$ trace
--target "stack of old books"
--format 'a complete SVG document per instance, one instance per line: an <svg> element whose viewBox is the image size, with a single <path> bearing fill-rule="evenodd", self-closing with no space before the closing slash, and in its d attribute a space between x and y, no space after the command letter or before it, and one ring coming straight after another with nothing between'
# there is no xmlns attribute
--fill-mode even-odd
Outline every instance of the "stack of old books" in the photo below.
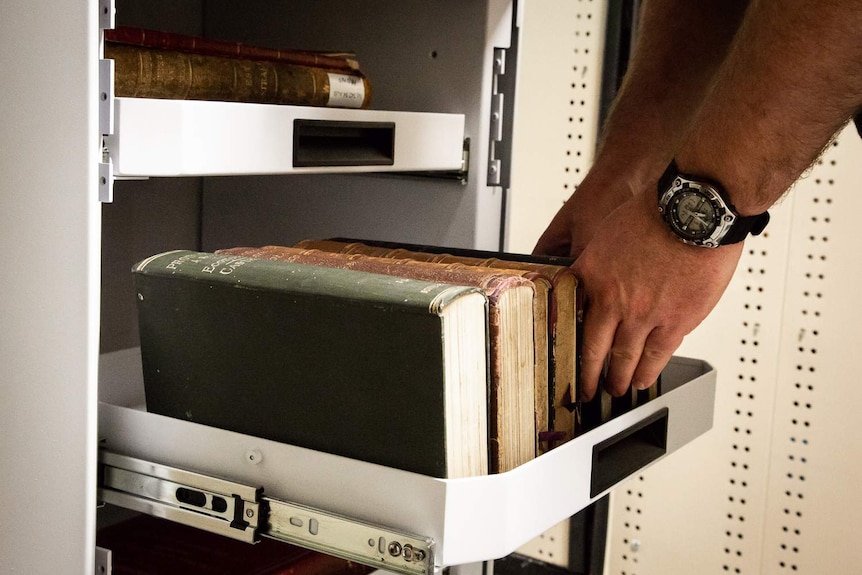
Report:
<svg viewBox="0 0 862 575"><path fill-rule="evenodd" d="M371 245L347 241L308 242L292 247L231 248L214 253L176 251L154 256L135 265L136 284L147 409L161 414L428 475L451 478L506 472L577 434L575 413L577 350L577 282L566 260L422 246Z"/></svg>
<svg viewBox="0 0 862 575"><path fill-rule="evenodd" d="M371 88L368 79L361 73L355 54L283 50L132 27L118 27L105 32L105 58L115 60L115 96L124 97L212 100L258 103L364 108L370 105Z"/></svg>

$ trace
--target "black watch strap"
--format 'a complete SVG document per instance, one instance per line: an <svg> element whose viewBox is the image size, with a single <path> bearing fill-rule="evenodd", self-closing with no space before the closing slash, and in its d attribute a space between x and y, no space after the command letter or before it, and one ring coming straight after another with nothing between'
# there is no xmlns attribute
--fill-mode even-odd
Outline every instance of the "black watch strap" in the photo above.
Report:
<svg viewBox="0 0 862 575"><path fill-rule="evenodd" d="M696 177L691 177L680 173L674 159L672 160L660 178L658 185L658 193L659 199L670 188L674 180L678 176L688 179L700 181L707 183L718 191L727 206L737 218L719 243L721 245L728 245L743 241L749 234L757 236L764 230L769 221L769 213L765 212L751 216L741 216L730 201L723 187L715 182Z"/></svg>

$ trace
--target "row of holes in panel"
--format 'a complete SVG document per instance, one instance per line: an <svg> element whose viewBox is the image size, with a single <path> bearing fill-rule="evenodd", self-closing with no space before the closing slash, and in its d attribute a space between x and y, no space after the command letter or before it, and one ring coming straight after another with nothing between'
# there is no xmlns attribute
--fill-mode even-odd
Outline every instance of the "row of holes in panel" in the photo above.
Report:
<svg viewBox="0 0 862 575"><path fill-rule="evenodd" d="M585 133L586 126L593 125L587 122L587 114L598 114L598 110L594 110L587 98L587 91L590 87L586 81L589 66L594 65L595 55L590 51L595 49L595 41L594 32L596 24L593 20L592 6L587 5L584 10L577 12L573 37L571 78L569 94L569 106L570 110L568 118L569 130L567 137L569 145L565 151L566 159L564 170L564 190L567 196L575 190L588 169L588 158L592 155L583 149L583 141L592 141L594 135ZM594 0L577 0L586 4L592 3Z"/></svg>
<svg viewBox="0 0 862 575"><path fill-rule="evenodd" d="M563 172L560 176L566 198L575 190L588 169L596 134L590 133L591 119L599 115L589 95L596 87L589 83L601 47L597 43L601 35L597 32L602 24L597 0L579 0L571 22L567 60L567 75L557 76L561 83L555 95L568 99L568 113L565 119L568 123L567 146L560 152L565 154ZM563 567L568 566L569 524L567 519L517 550L518 553L555 565Z"/></svg>
<svg viewBox="0 0 862 575"><path fill-rule="evenodd" d="M807 211L811 214L808 240L811 245L804 256L807 267L802 279L804 304L798 315L799 344L795 356L797 377L792 383L791 437L777 440L773 448L787 451L787 470L782 478L786 502L783 508L782 540L780 544L778 568L792 572L799 569L794 557L798 556L802 531L805 473L805 465L808 461L808 441L806 430L811 424L809 414L813 406L813 395L817 373L817 340L820 333L821 312L816 303L824 297L822 283L825 277L822 267L827 260L828 228L833 201L827 189L820 193L810 198L797 200L808 202ZM740 368L734 413L738 418L733 430L730 488L728 505L724 571L739 574L744 573L745 521L746 490L752 463L752 426L745 423L745 418L754 418L754 412L744 404L754 401L758 374L759 325L757 316L770 302L763 280L768 272L768 251L759 247L747 250L745 272L747 276L746 290L748 297L744 307L747 318L742 325ZM836 161L827 156L815 166L815 187L834 185L835 181L829 172L836 167ZM749 565L754 572L759 572L760 565ZM798 285L795 278L788 278L792 285Z"/></svg>
<svg viewBox="0 0 862 575"><path fill-rule="evenodd" d="M809 216L805 268L801 278L791 278L792 284L801 286L803 307L795 317L798 343L796 354L795 377L789 392L791 435L778 448L786 449L785 468L781 477L783 495L785 499L782 509L784 515L778 552L778 568L783 572L796 572L799 568L797 559L801 547L805 499L806 466L811 455L808 434L811 423L811 412L814 407L814 394L818 386L818 342L823 326L822 313L818 306L825 294L825 267L828 257L829 227L832 221L831 210L835 209L832 197L837 162L830 154L839 145L836 140L816 165L812 173L814 194L804 199L806 212Z"/></svg>
<svg viewBox="0 0 862 575"><path fill-rule="evenodd" d="M629 481L625 487L625 491L618 489L615 494L618 505L624 505L626 516L622 526L622 533L614 533L614 536L622 536L623 549L620 557L623 567L619 575L637 575L639 559L641 522L643 493L645 480L645 475L639 475L636 481Z"/></svg>
<svg viewBox="0 0 862 575"><path fill-rule="evenodd" d="M767 374L761 344L762 338L767 334L765 313L773 311L768 307L775 302L774 294L769 293L770 267L770 238L768 230L759 238L749 241L740 268L746 291L744 300L739 342L740 346L739 369L732 403L733 409L730 458L724 550L723 571L738 574L746 572L748 564L756 555L747 549L746 531L749 499L756 492L749 488L760 475L759 470L754 468L762 463L765 437L761 437L755 420L760 390Z"/></svg>

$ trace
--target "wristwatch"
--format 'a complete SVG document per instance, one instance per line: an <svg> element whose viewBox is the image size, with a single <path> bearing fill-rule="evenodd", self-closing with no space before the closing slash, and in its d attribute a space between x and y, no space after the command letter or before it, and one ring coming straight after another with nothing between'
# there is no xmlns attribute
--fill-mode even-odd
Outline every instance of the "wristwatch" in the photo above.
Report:
<svg viewBox="0 0 862 575"><path fill-rule="evenodd" d="M749 234L758 235L763 231L769 220L768 212L752 216L742 216L738 214L722 187L715 182L679 173L676 163L672 161L659 180L658 187L658 209L669 228L684 242L692 245L714 248L743 241Z"/></svg>

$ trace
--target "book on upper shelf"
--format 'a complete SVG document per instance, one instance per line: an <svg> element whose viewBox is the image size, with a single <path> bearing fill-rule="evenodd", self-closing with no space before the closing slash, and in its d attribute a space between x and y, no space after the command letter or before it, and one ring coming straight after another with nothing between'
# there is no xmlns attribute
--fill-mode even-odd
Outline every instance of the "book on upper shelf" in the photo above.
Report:
<svg viewBox="0 0 862 575"><path fill-rule="evenodd" d="M479 288L294 263L181 250L155 255L134 266L146 405L150 412L445 479L488 474L487 417L487 300Z"/></svg>
<svg viewBox="0 0 862 575"><path fill-rule="evenodd" d="M544 318L546 327L535 330L544 337L537 338L536 413L536 424L541 440L538 446L539 453L571 439L580 432L577 409L578 338L580 310L577 279L570 267L572 259L459 248L343 238L337 238L330 240L304 240L295 246L344 253L360 253L379 257L416 259L424 261L445 262L456 262L477 266L526 271L537 283L536 309L546 308L546 312L536 311L536 317Z"/></svg>
<svg viewBox="0 0 862 575"><path fill-rule="evenodd" d="M129 26L118 26L104 31L105 41L111 43L179 51L214 56L232 57L245 59L278 61L307 66L350 72L359 71L359 64L354 52L325 52L274 48L252 45L241 42L235 42Z"/></svg>
<svg viewBox="0 0 862 575"><path fill-rule="evenodd" d="M420 280L478 287L484 291L489 302L488 335L490 350L489 428L490 472L495 473L508 471L534 458L538 441L534 415L536 380L536 350L534 334L544 335L546 316L535 319L533 306L536 280L523 271L487 268L457 263L439 263L368 256L361 254L342 254L312 249L301 249L282 246L266 246L261 248L241 247L218 250L219 254L243 256L345 269Z"/></svg>
<svg viewBox="0 0 862 575"><path fill-rule="evenodd" d="M296 64L283 59L255 59L223 56L121 43L105 42L104 51L106 59L114 60L114 95L118 97L205 100L332 107L367 108L371 100L371 86L367 78L357 70L341 70L328 67Z"/></svg>

